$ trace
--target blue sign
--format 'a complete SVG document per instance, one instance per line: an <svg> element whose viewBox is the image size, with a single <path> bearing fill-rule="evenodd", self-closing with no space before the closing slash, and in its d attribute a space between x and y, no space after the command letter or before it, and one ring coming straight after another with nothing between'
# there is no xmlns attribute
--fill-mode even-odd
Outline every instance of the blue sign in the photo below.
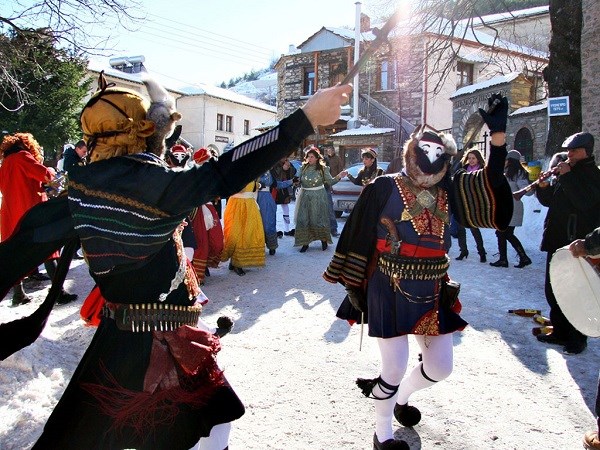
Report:
<svg viewBox="0 0 600 450"><path fill-rule="evenodd" d="M564 116L570 114L570 110L569 97L567 96L560 97L548 98L548 116Z"/></svg>

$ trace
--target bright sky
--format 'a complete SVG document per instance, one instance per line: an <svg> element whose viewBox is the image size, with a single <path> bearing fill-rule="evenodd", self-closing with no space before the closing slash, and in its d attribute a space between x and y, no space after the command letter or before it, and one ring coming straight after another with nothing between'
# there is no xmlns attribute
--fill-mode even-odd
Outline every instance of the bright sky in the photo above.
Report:
<svg viewBox="0 0 600 450"><path fill-rule="evenodd" d="M139 29L133 32L105 27L114 36L106 45L115 49L111 57L145 55L145 65L150 72L168 77L173 84L203 82L209 84L218 84L249 72L267 67L272 60L287 52L290 44L299 45L323 26L340 27L346 26L353 27L355 22L356 0L262 0L255 2L240 0L143 0L144 9L148 22L144 25L136 25ZM361 3L361 11L372 16L368 10L368 0Z"/></svg>

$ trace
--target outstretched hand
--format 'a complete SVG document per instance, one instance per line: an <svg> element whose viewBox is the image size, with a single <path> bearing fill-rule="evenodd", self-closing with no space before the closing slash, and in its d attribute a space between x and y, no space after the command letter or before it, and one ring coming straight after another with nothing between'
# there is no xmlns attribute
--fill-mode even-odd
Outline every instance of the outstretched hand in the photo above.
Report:
<svg viewBox="0 0 600 450"><path fill-rule="evenodd" d="M488 100L488 107L487 111L479 108L479 113L489 129L491 134L498 132L506 132L506 128L508 112L508 101L506 97L499 93L495 93L490 96Z"/></svg>
<svg viewBox="0 0 600 450"><path fill-rule="evenodd" d="M341 111L341 106L347 102L352 88L352 84L345 84L323 89L319 89L308 101L302 108L302 109L314 128L320 125L328 125L334 123L339 119Z"/></svg>

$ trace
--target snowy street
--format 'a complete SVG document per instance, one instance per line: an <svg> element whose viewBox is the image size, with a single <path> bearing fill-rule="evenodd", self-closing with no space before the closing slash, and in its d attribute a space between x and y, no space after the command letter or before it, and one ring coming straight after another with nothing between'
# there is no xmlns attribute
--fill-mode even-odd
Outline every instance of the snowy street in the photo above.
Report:
<svg viewBox="0 0 600 450"><path fill-rule="evenodd" d="M246 414L233 424L230 445L231 450L259 450L274 449L321 450L332 449L371 450L374 427L373 400L365 399L354 383L357 377L377 377L379 353L365 326L360 352L361 329L334 318L344 294L343 287L325 282L321 275L334 252L335 244L324 252L317 241L302 255L293 244L293 237L283 236L275 256L266 255L267 267L248 269L242 278L227 269L227 262L212 271L203 289L210 299L204 310L204 320L213 325L223 313L235 319L234 331L222 339L223 348L219 356L220 366L246 406ZM457 242L453 240L449 275L462 284L460 296L464 317L471 325L454 336L454 372L449 378L430 389L415 393L410 401L422 411L423 419L413 430L397 425L396 436L406 440L412 449L476 450L487 449L580 449L583 434L596 426L593 413L600 360L600 342L590 337L587 350L576 356L563 355L562 348L539 343L532 334L533 319L508 314L507 309L536 308L549 314L543 291L545 253L538 251L545 211L533 197L525 197L525 223L515 231L534 263L523 269L514 268L518 258L509 246L509 268L493 268L488 263L497 259L497 244L493 230L482 230L489 262L480 263L471 234L467 232L470 256L461 262L453 260L458 254ZM78 309L93 285L82 260L74 260L65 286L80 297L75 303L55 307L44 333L34 344L0 363L0 450L28 449L35 441L92 336L94 329L84 327ZM49 283L27 283L24 290L34 296L34 303L11 309L10 294L0 305L0 322L5 322L32 312L45 296ZM418 346L412 339L409 369L417 363ZM338 219L340 230L347 219Z"/></svg>

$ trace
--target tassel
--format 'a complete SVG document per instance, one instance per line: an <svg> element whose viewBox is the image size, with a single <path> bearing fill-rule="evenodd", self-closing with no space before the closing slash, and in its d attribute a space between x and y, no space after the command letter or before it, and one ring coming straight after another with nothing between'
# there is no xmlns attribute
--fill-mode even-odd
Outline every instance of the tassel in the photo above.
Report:
<svg viewBox="0 0 600 450"><path fill-rule="evenodd" d="M369 397L372 393L372 391L375 386L379 380L379 378L371 379L357 378L356 383L356 385L360 388L362 392L365 397Z"/></svg>

